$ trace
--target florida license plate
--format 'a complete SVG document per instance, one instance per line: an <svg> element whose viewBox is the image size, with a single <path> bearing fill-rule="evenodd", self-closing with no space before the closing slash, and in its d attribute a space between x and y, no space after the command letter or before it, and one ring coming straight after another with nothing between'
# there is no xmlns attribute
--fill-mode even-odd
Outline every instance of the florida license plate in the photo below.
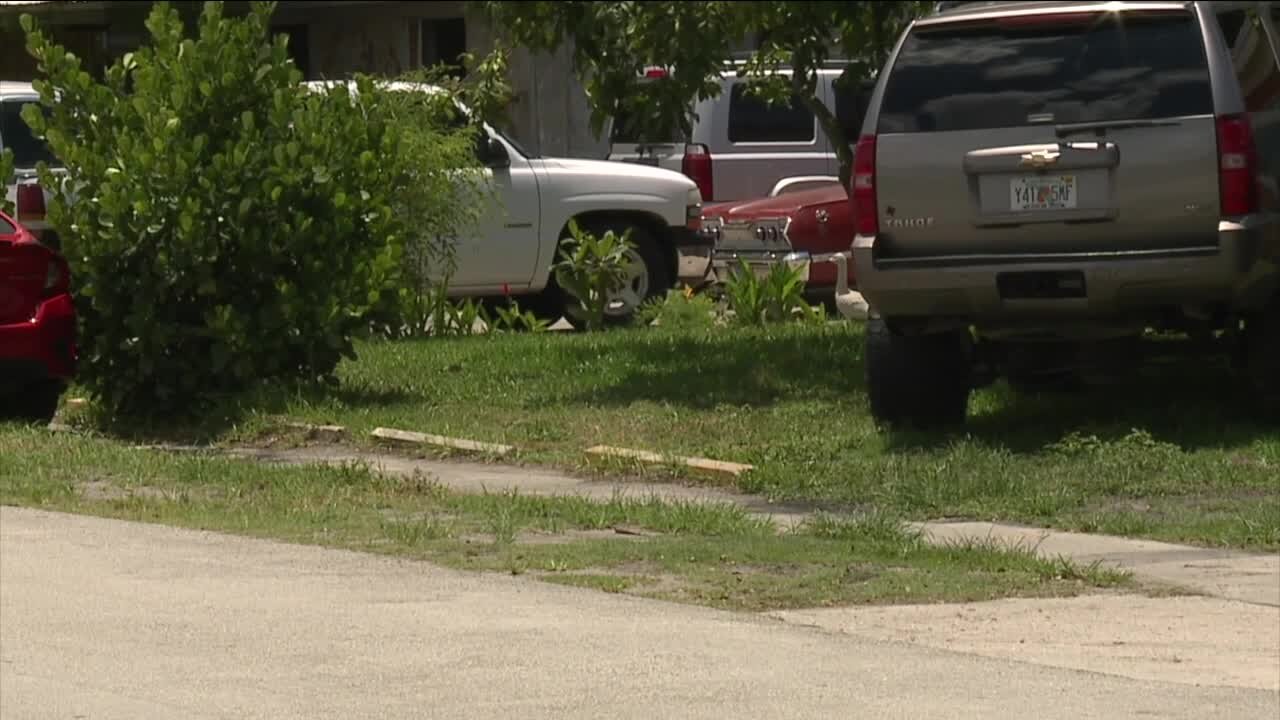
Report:
<svg viewBox="0 0 1280 720"><path fill-rule="evenodd" d="M1041 211L1077 208L1077 190L1076 175L1034 175L1012 178L1010 185L1011 211Z"/></svg>

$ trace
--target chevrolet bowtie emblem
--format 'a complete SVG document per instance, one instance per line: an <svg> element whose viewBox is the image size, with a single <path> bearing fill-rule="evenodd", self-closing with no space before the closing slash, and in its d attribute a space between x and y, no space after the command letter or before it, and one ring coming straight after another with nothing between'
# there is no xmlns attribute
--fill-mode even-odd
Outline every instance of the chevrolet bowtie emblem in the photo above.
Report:
<svg viewBox="0 0 1280 720"><path fill-rule="evenodd" d="M1020 165L1025 167L1044 168L1055 164L1059 161L1060 153L1055 150L1041 150L1021 155Z"/></svg>

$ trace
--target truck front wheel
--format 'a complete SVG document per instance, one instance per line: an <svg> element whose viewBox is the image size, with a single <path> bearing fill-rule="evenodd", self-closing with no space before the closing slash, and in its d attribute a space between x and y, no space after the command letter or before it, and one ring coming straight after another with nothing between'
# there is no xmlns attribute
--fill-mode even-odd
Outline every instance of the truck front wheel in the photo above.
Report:
<svg viewBox="0 0 1280 720"><path fill-rule="evenodd" d="M928 429L963 424L966 415L972 380L972 338L967 329L915 336L894 334L883 319L874 313L868 320L865 329L865 366L868 398L872 415L880 423Z"/></svg>

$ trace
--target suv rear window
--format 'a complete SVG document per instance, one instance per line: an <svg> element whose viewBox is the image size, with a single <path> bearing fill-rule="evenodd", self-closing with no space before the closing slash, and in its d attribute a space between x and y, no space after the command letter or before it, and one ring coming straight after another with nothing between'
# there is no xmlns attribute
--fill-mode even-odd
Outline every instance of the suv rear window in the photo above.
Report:
<svg viewBox="0 0 1280 720"><path fill-rule="evenodd" d="M13 152L15 166L21 168L33 168L41 161L53 164L57 161L44 142L34 137L29 127L21 117L21 111L26 105L32 103L11 101L9 102L0 102L0 146Z"/></svg>
<svg viewBox="0 0 1280 720"><path fill-rule="evenodd" d="M885 133L937 132L1020 126L1043 123L1078 123L1205 115L1214 112L1209 76L1198 23L1189 12L1159 13L1130 12L1080 15L1080 21L1015 25L990 24L919 28L907 39L891 71L881 109L878 132Z"/></svg>
<svg viewBox="0 0 1280 720"><path fill-rule="evenodd" d="M749 92L745 83L734 84L731 93L729 107L728 136L731 143L813 142L816 138L816 121L814 115L794 100L787 104L778 103L770 105L767 101Z"/></svg>

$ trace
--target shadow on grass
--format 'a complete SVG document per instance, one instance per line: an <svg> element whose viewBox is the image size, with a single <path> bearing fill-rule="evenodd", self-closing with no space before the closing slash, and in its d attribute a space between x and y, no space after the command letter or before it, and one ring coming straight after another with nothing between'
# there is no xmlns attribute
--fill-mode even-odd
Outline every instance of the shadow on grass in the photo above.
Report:
<svg viewBox="0 0 1280 720"><path fill-rule="evenodd" d="M187 444L204 444L213 442L255 417L281 415L300 404L336 406L349 410L377 408L413 402L413 396L403 391L341 385L332 385L316 382L287 382L262 385L239 394L219 398L210 405L184 418L116 418L98 414L92 417L92 427L103 434L125 440Z"/></svg>
<svg viewBox="0 0 1280 720"><path fill-rule="evenodd" d="M861 335L846 327L834 326L825 330L789 327L766 330L679 334L657 331L620 333L608 339L608 352L626 355L629 359L623 376L608 385L561 397L559 401L591 406L625 406L637 402L664 403L696 409L710 409L718 406L765 407L787 401L806 400L840 403L863 402L864 376ZM597 347L576 346L567 350L570 362L587 365L598 355Z"/></svg>
<svg viewBox="0 0 1280 720"><path fill-rule="evenodd" d="M968 421L960 432L967 440L1018 454L1040 453L1073 435L1111 443L1137 435L1150 436L1150 440L1188 450L1240 447L1258 440L1280 439L1280 428L1263 420L1251 409L1252 399L1247 381L1221 360L1183 359L1162 361L1107 383L1072 391L1020 394L1001 383L975 396ZM889 431L887 445L892 452L942 448L956 439L956 434Z"/></svg>

